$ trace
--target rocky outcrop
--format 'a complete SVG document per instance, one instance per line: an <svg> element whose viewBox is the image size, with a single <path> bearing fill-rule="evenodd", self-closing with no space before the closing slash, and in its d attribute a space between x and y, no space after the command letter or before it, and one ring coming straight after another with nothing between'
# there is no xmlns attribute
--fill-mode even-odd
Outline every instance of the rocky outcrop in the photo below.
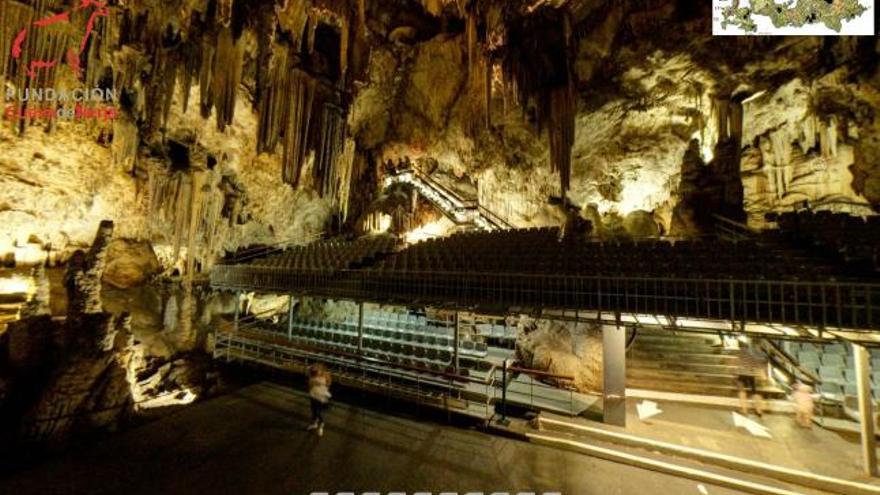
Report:
<svg viewBox="0 0 880 495"><path fill-rule="evenodd" d="M115 287L124 289L142 284L160 271L160 264L152 248L149 243L125 239L114 239L110 245L106 264L103 275L103 281Z"/></svg>
<svg viewBox="0 0 880 495"><path fill-rule="evenodd" d="M94 314L102 312L101 291L103 273L106 263L107 254L112 238L114 225L112 221L104 220L100 224L95 240L87 253L80 250L76 251L68 262L64 279L68 298L68 318L76 318L85 314Z"/></svg>
<svg viewBox="0 0 880 495"><path fill-rule="evenodd" d="M526 368L546 371L553 374L574 377L574 386L582 392L601 392L603 386L602 355L602 337L600 331L587 324L573 324L544 320L534 320L522 319L516 345L517 355L520 361Z"/></svg>

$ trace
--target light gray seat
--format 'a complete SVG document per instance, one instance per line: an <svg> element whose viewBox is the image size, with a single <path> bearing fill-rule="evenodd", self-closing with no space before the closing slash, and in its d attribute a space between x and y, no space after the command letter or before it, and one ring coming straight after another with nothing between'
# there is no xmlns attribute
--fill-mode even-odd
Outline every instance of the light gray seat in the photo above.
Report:
<svg viewBox="0 0 880 495"><path fill-rule="evenodd" d="M837 354L824 354L821 358L822 364L825 366L838 366L842 367L845 366L845 360L843 355Z"/></svg>

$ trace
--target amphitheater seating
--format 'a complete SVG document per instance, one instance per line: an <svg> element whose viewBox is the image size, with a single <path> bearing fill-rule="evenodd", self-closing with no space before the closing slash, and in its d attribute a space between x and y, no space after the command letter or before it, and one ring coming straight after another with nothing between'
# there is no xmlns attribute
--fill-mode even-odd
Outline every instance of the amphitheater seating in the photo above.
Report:
<svg viewBox="0 0 880 495"><path fill-rule="evenodd" d="M515 273L556 273L593 275L698 278L733 278L783 280L826 280L840 276L831 268L783 256L752 241L695 240L672 242L663 240L590 242L586 243L559 242L557 228L540 228L489 233L479 232L460 233L446 238L427 240L379 262L372 268L379 271Z"/></svg>
<svg viewBox="0 0 880 495"><path fill-rule="evenodd" d="M424 316L380 311L365 311L363 333L363 355L392 363L428 369L439 372L444 371L451 365L454 357L454 328L427 321ZM348 316L342 321L335 322L294 317L292 339L311 347L329 348L348 353L356 353L358 348L358 328L356 316ZM486 343L462 340L459 349L459 361L462 368L474 368L489 353ZM286 325L278 325L272 328L276 333L287 334Z"/></svg>
<svg viewBox="0 0 880 495"><path fill-rule="evenodd" d="M395 239L389 236L376 236L363 238L353 241L334 240L322 241L303 246L294 247L284 251L251 261L249 265L256 267L278 268L295 271L300 270L324 270L329 271L353 268L359 268L363 263L371 262L373 258L392 252L396 245Z"/></svg>
<svg viewBox="0 0 880 495"><path fill-rule="evenodd" d="M803 367L817 374L823 382L819 391L834 398L841 399L845 396L853 396L857 394L857 386L853 359L845 345L839 344L822 345L807 343L789 343L789 348ZM875 400L880 400L880 349L871 349L872 376L872 393Z"/></svg>
<svg viewBox="0 0 880 495"><path fill-rule="evenodd" d="M836 213L829 211L802 211L781 213L776 219L780 229L790 241L810 246L818 252L837 258L855 268L866 269L876 272L880 271L880 216L872 216L867 219L843 213Z"/></svg>

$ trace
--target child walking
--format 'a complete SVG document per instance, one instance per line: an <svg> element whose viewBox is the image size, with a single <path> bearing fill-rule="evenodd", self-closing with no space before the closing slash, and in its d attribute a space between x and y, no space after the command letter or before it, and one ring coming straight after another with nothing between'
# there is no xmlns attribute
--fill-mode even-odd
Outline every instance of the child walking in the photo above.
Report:
<svg viewBox="0 0 880 495"><path fill-rule="evenodd" d="M814 398L811 387L802 383L798 383L795 387L792 396L793 401L795 406L797 423L803 428L812 429L812 420L814 409Z"/></svg>
<svg viewBox="0 0 880 495"><path fill-rule="evenodd" d="M324 422L323 414L331 396L329 389L331 381L331 375L324 365L320 363L317 363L309 369L309 379L308 384L313 422L307 427L307 431L311 431L315 430L320 438L323 434Z"/></svg>

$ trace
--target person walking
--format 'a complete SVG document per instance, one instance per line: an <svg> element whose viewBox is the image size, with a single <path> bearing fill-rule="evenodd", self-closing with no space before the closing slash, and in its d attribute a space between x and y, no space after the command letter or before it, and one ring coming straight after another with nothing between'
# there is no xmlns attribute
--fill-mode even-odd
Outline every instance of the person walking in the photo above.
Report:
<svg viewBox="0 0 880 495"><path fill-rule="evenodd" d="M756 413L760 418L763 414L763 399L758 390L758 384L766 381L767 363L766 359L760 351L755 348L754 344L745 344L741 343L740 346L738 364L739 369L737 379L741 410L743 415L748 415L749 411L749 405L748 400L750 395L752 400L752 404Z"/></svg>
<svg viewBox="0 0 880 495"><path fill-rule="evenodd" d="M804 428L811 429L814 410L814 397L812 389L809 385L803 383L799 383L795 385L792 395L792 398L795 408L797 423Z"/></svg>
<svg viewBox="0 0 880 495"><path fill-rule="evenodd" d="M307 427L307 431L315 431L319 437L323 436L324 423L325 423L323 415L327 407L331 394L329 390L331 382L331 375L325 366L320 363L315 363L309 370L309 377L308 384L312 416L313 422Z"/></svg>

